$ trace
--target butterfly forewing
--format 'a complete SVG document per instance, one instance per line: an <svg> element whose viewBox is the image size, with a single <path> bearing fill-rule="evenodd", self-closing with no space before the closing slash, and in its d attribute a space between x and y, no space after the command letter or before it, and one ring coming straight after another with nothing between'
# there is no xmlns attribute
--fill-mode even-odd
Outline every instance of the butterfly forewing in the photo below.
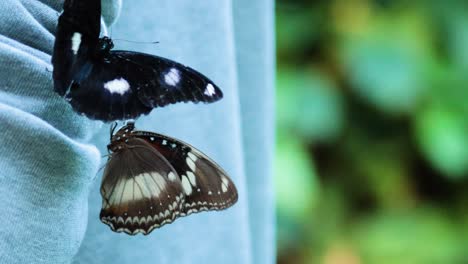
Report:
<svg viewBox="0 0 468 264"><path fill-rule="evenodd" d="M62 14L59 18L56 33L56 37L52 59L52 63L54 67L53 75L55 91L62 96L64 96L72 81L82 71L84 66L89 60L98 44L100 28L100 20L101 8L100 1L90 0L83 0L79 1L69 0L64 1L64 9Z"/></svg>
<svg viewBox="0 0 468 264"><path fill-rule="evenodd" d="M234 184L225 171L207 156L192 146L188 144L170 137L155 133L142 131L134 131L134 135L147 141L171 163L180 177L185 196L185 200L182 215L186 215L197 212L212 210L221 210L229 207L237 201L238 196L236 188Z"/></svg>
<svg viewBox="0 0 468 264"><path fill-rule="evenodd" d="M141 102L149 107L160 107L179 102L205 102L207 103L216 101L222 98L222 92L212 81L200 73L188 67L174 61L159 57L137 52L119 51L113 51L111 54L112 58L120 61L120 64L129 64L133 67L136 67L141 73L140 75L146 77L141 79L133 85L138 92ZM148 89L148 87L157 87L157 89Z"/></svg>
<svg viewBox="0 0 468 264"><path fill-rule="evenodd" d="M110 226L112 230L119 232L125 232L132 235L139 233L148 234L154 229L172 221L181 213L185 198L179 177L174 169L161 154L156 151L148 144L142 140L133 138L128 140L129 148L125 148L111 155L104 173L101 191L103 203L99 219Z"/></svg>

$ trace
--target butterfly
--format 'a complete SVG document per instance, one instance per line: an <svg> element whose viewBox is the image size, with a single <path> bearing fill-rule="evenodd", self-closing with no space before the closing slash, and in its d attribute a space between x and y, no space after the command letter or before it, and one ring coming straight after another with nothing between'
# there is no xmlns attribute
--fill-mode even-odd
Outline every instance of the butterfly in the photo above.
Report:
<svg viewBox="0 0 468 264"><path fill-rule="evenodd" d="M101 24L101 0L65 0L63 13L59 17L56 33L56 37L52 57L54 90L68 101L76 112L86 115L88 118L106 121L129 119L134 119L143 114L148 114L154 107L160 107L179 102L209 103L217 101L223 97L222 91L208 78L191 68L165 58L143 53L119 50L113 51L114 44L110 38L105 36L99 39Z"/></svg>
<svg viewBox="0 0 468 264"><path fill-rule="evenodd" d="M235 204L238 198L237 190L234 184L223 169L203 153L188 144L176 139L156 133L136 130L133 122L129 122L114 134L115 126L111 129L111 141L108 147L110 154L104 172L100 191L103 200L100 215L100 220L116 232L124 232L131 235L141 233L146 235L156 228L172 222L179 217L203 211L218 210L223 210Z"/></svg>

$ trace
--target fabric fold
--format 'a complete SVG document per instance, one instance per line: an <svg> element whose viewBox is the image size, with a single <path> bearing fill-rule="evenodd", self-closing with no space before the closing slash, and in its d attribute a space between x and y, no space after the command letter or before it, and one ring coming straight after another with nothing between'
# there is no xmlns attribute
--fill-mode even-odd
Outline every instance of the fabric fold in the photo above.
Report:
<svg viewBox="0 0 468 264"><path fill-rule="evenodd" d="M90 184L92 183L100 161L100 154L94 146L77 142L71 139L44 121L28 113L0 103L0 117L1 131L0 144L2 151L0 162L0 199L4 202L0 214L2 221L0 228L0 263L7 263L35 263L67 263L74 255L78 249L85 231L87 222L87 200Z"/></svg>
<svg viewBox="0 0 468 264"><path fill-rule="evenodd" d="M0 175L0 198L3 202L0 214L0 263L69 263L78 250L86 230L87 223L89 190L98 170L101 158L98 149L88 142L97 129L103 125L99 122L91 121L74 113L68 103L53 91L50 57L54 42L54 30L63 1L6 0L0 2Z"/></svg>

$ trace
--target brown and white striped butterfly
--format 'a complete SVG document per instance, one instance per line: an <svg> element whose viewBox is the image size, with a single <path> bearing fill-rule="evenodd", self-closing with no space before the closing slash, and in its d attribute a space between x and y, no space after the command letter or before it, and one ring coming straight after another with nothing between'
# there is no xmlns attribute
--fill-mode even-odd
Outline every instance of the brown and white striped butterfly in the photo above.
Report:
<svg viewBox="0 0 468 264"><path fill-rule="evenodd" d="M153 230L165 224L172 222L179 217L202 211L219 210L225 209L236 203L238 196L235 185L223 169L203 153L188 144L173 138L152 132L134 130L134 123L129 123L114 133L112 128L111 135L111 141L108 147L110 155L105 168L101 188L101 193L103 201L100 217L101 221L109 226L113 231L126 233L132 235L139 233L148 234Z"/></svg>

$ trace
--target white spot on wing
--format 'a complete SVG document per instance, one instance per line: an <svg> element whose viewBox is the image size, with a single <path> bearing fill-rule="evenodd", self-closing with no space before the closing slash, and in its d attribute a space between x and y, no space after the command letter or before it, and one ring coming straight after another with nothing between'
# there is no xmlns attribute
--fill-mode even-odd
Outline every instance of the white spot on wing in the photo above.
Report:
<svg viewBox="0 0 468 264"><path fill-rule="evenodd" d="M192 186L196 186L196 178L194 174L195 173L189 172L187 172L187 175L190 182Z"/></svg>
<svg viewBox="0 0 468 264"><path fill-rule="evenodd" d="M189 158L191 157L187 157L186 160L186 162L189 167L192 171L195 171L196 167L196 166L193 160L191 159Z"/></svg>
<svg viewBox="0 0 468 264"><path fill-rule="evenodd" d="M226 187L229 183L229 180L225 177L222 177L222 183L226 185Z"/></svg>
<svg viewBox="0 0 468 264"><path fill-rule="evenodd" d="M75 32L72 37L71 40L71 48L74 55L76 55L77 54L81 43L81 39L82 35L80 33L76 32Z"/></svg>
<svg viewBox="0 0 468 264"><path fill-rule="evenodd" d="M222 190L223 192L227 192L227 186L226 185L222 185Z"/></svg>
<svg viewBox="0 0 468 264"><path fill-rule="evenodd" d="M175 173L171 172L168 174L168 176L169 180L173 181L177 180L176 179Z"/></svg>
<svg viewBox="0 0 468 264"><path fill-rule="evenodd" d="M105 83L104 86L105 90L106 89L111 93L116 93L122 95L126 93L130 88L130 84L124 79L122 78L118 78Z"/></svg>
<svg viewBox="0 0 468 264"><path fill-rule="evenodd" d="M168 85L175 86L180 82L180 75L179 71L175 68L171 68L164 76L164 80Z"/></svg>
<svg viewBox="0 0 468 264"><path fill-rule="evenodd" d="M186 195L190 195L192 192L192 188L187 177L188 176L183 175L182 178L182 186Z"/></svg>
<svg viewBox="0 0 468 264"><path fill-rule="evenodd" d="M212 96L215 95L215 90L214 86L210 83L206 86L205 92L204 90L204 94L208 96Z"/></svg>
<svg viewBox="0 0 468 264"><path fill-rule="evenodd" d="M189 158L191 158L194 162L198 159L197 158L192 152L188 152L187 154Z"/></svg>
<svg viewBox="0 0 468 264"><path fill-rule="evenodd" d="M222 185L221 183L222 190L223 192L227 192L228 187L229 183L229 180L225 177L223 175L222 180Z"/></svg>

